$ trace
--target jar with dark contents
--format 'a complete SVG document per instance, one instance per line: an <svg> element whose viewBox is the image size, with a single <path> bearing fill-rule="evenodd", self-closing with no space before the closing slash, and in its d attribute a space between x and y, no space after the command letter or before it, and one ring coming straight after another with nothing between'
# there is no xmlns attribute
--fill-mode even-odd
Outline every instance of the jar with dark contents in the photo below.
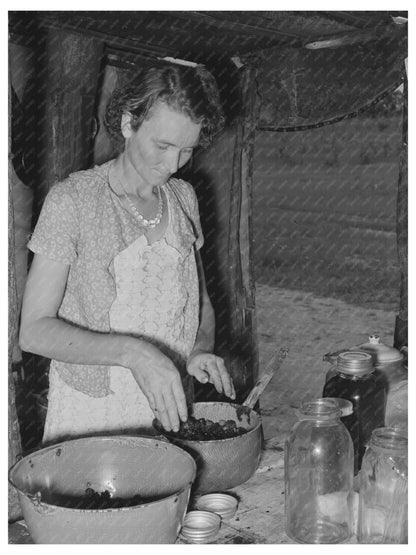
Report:
<svg viewBox="0 0 416 555"><path fill-rule="evenodd" d="M383 381L376 375L372 355L361 351L347 351L340 354L337 359L336 373L326 382L323 391L323 397L336 397L351 401L353 408L353 412L348 419L343 420L345 425L350 433L354 446L354 474L358 474L366 447L374 428L383 427L385 423L386 399L386 393Z"/></svg>

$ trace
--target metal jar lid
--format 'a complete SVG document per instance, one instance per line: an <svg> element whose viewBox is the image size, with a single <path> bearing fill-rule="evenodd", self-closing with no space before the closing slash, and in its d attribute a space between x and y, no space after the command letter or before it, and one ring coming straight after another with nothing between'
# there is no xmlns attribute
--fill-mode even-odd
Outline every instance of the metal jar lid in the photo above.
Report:
<svg viewBox="0 0 416 555"><path fill-rule="evenodd" d="M364 343L358 346L358 349L367 352L373 356L375 366L380 366L394 364L402 361L403 357L402 353L398 350L393 347L390 347L386 345L381 341L380 336L376 334L370 335L367 343Z"/></svg>
<svg viewBox="0 0 416 555"><path fill-rule="evenodd" d="M238 502L236 498L228 494L220 493L211 493L200 496L196 501L196 508L200 510L210 511L219 515L224 520L231 519L236 513Z"/></svg>
<svg viewBox="0 0 416 555"><path fill-rule="evenodd" d="M182 538L191 543L208 543L216 538L218 532L221 524L221 517L213 512L196 510L197 511L190 511L186 514L181 531Z"/></svg>
<svg viewBox="0 0 416 555"><path fill-rule="evenodd" d="M370 354L363 351L347 351L340 354L337 359L337 371L344 373L359 376L363 376L370 373L374 370L374 364L372 356Z"/></svg>

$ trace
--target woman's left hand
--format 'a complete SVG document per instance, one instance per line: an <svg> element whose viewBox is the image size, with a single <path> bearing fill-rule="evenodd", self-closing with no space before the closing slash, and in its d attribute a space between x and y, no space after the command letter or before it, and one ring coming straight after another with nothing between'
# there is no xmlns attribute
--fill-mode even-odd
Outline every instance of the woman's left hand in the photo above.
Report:
<svg viewBox="0 0 416 555"><path fill-rule="evenodd" d="M218 393L222 394L223 393L228 397L234 400L236 396L233 382L225 366L223 359L211 353L205 352L198 352L194 354L191 354L187 362L187 370L188 374L194 376L200 383L204 384L209 382L214 385Z"/></svg>

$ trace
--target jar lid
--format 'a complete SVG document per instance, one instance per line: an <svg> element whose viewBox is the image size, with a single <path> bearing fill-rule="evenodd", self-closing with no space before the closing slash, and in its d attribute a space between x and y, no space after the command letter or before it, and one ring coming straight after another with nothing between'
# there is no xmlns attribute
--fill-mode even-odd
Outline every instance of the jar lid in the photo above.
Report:
<svg viewBox="0 0 416 555"><path fill-rule="evenodd" d="M403 358L403 354L398 350L393 347L390 347L386 345L381 341L380 336L376 334L369 335L369 341L358 346L358 349L365 351L372 355L376 366L389 365L401 361Z"/></svg>
<svg viewBox="0 0 416 555"><path fill-rule="evenodd" d="M221 517L213 512L196 510L197 511L190 511L186 514L181 531L181 536L187 541L191 543L208 543L213 540L214 540L219 530L221 522Z"/></svg>
<svg viewBox="0 0 416 555"><path fill-rule="evenodd" d="M337 359L337 370L343 373L359 376L363 376L370 373L374 370L374 365L372 356L370 354L363 351L347 351L340 354Z"/></svg>
<svg viewBox="0 0 416 555"><path fill-rule="evenodd" d="M210 493L199 497L196 501L195 505L197 509L201 510L210 511L219 515L224 520L232 519L236 512L238 503L236 498L229 494L217 493Z"/></svg>
<svg viewBox="0 0 416 555"><path fill-rule="evenodd" d="M342 417L350 415L353 413L353 406L352 402L346 399L334 397L325 397L325 399L328 399L335 402L338 406L341 412Z"/></svg>

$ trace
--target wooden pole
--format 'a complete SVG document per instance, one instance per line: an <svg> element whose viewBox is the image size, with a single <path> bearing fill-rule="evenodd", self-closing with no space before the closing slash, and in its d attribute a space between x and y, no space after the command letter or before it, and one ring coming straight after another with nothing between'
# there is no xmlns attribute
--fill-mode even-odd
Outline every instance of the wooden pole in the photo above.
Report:
<svg viewBox="0 0 416 555"><path fill-rule="evenodd" d="M103 42L94 37L76 33L54 29L47 29L39 56L38 131L38 161L35 221L45 197L53 183L66 177L72 172L89 167L93 160L93 142L94 114L103 55Z"/></svg>
<svg viewBox="0 0 416 555"><path fill-rule="evenodd" d="M8 170L9 174L8 193L8 287L9 291L8 324L8 466L11 467L16 461L17 456L21 451L21 443L20 430L16 408L16 404L14 380L12 372L12 364L13 350L17 340L18 322L19 317L15 258L15 246L14 217L12 199L12 181L14 177L14 171L12 162L11 145L11 93L9 80L9 113L8 117L9 123L9 161ZM8 488L8 516L9 522L21 518L22 514L16 491L9 483Z"/></svg>
<svg viewBox="0 0 416 555"><path fill-rule="evenodd" d="M232 286L230 344L231 353L230 366L231 373L238 387L240 397L244 398L256 382L258 375L258 360L257 327L255 307L255 291L252 250L253 235L252 230L252 200L254 141L260 106L260 100L257 93L256 68L246 65L243 69L241 85L242 95L243 116L237 126L230 193L230 209L228 243L229 279Z"/></svg>
<svg viewBox="0 0 416 555"><path fill-rule="evenodd" d="M408 98L407 72L405 72L404 88L403 95L403 115L402 144L400 156L397 202L397 246L401 277L400 298L399 312L396 319L394 338L394 346L399 349L408 346Z"/></svg>

